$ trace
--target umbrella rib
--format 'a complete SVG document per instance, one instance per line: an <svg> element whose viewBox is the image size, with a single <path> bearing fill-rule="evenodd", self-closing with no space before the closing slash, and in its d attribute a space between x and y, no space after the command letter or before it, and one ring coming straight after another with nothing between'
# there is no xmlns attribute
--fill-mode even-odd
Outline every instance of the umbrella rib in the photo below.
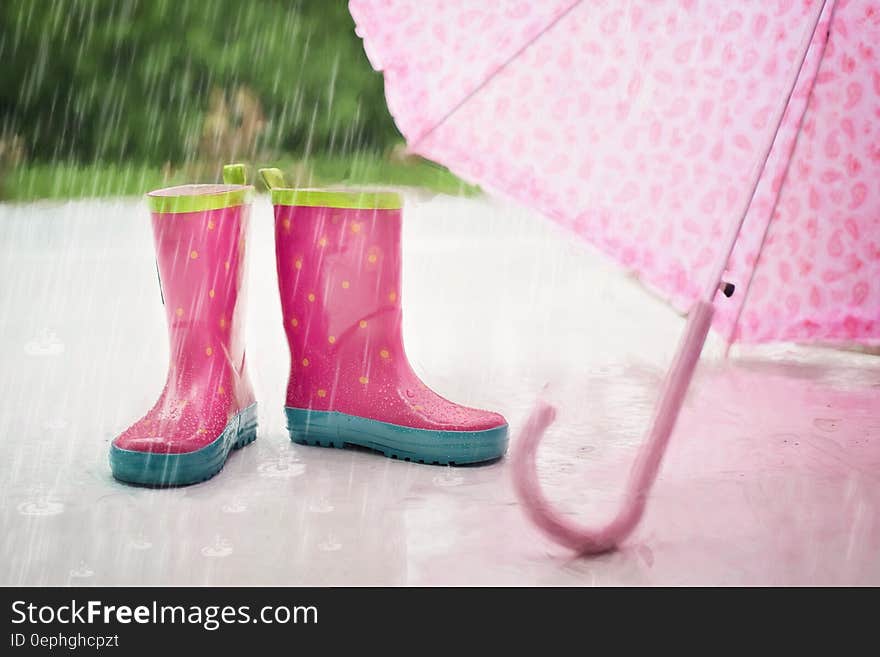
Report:
<svg viewBox="0 0 880 657"><path fill-rule="evenodd" d="M584 0L576 0L531 38L481 82L462 99L451 108L434 124L410 143L410 147L413 148L433 133L474 96L484 88L496 77L513 61L564 18L570 14Z"/></svg>
<svg viewBox="0 0 880 657"><path fill-rule="evenodd" d="M804 35L804 44L801 50L801 55L794 70L784 101L777 112L774 120L775 128L770 136L751 173L750 190L743 206L730 226L723 243L722 257L718 262L717 270L709 282L702 299L711 303L726 270L732 253L761 179L774 144L779 133L786 108L788 107L814 37L823 12L829 0L821 0L813 22L812 28Z"/></svg>
<svg viewBox="0 0 880 657"><path fill-rule="evenodd" d="M799 119L795 137L782 176L782 181L774 198L773 204L769 211L769 218L764 228L758 248L754 266L751 268L735 318L727 337L727 346L725 354L729 352L742 316L757 271L760 265L764 247L773 219L788 178L789 173L796 149L802 133L802 129L810 104L816 80L821 69L830 35L837 6L836 0L833 0L829 13L827 34L821 45L815 72L811 80L807 101Z"/></svg>

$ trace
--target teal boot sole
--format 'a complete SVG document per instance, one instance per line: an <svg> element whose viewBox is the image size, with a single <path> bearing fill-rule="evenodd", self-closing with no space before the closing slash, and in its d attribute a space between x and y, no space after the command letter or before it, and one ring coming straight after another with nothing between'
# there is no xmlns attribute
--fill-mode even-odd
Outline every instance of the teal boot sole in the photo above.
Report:
<svg viewBox="0 0 880 657"><path fill-rule="evenodd" d="M357 446L377 451L391 458L428 464L451 465L473 464L498 459L505 453L508 442L508 425L504 425L487 430L475 431L449 431L417 429L332 411L316 411L286 407L287 425L291 440L295 443L304 445L342 448L348 446Z"/></svg>
<svg viewBox="0 0 880 657"><path fill-rule="evenodd" d="M253 404L238 413L229 421L221 434L209 444L194 452L171 454L154 453L126 450L111 446L110 463L112 474L116 479L129 483L159 487L179 486L197 483L211 478L223 468L230 452L235 449L239 449L253 442L257 435L257 405Z"/></svg>

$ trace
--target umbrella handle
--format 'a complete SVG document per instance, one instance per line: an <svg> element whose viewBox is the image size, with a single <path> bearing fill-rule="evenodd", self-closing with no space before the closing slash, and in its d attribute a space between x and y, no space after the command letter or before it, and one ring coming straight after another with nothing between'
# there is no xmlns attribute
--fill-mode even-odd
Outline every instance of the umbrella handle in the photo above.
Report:
<svg viewBox="0 0 880 657"><path fill-rule="evenodd" d="M576 525L553 508L542 492L537 474L536 455L538 445L543 435L555 418L556 409L542 400L538 401L519 437L512 458L514 485L527 514L539 528L556 541L582 554L595 554L613 549L630 534L641 518L649 492L653 484L712 322L714 307L710 302L703 300L696 302L689 313L685 330L674 359L667 375L646 441L639 451L629 476L624 500L615 517L606 525L592 528Z"/></svg>

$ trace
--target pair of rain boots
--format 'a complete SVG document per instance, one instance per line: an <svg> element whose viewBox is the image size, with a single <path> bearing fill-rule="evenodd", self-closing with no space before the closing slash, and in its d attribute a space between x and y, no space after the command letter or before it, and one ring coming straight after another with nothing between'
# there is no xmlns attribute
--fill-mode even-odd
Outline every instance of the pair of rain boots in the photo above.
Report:
<svg viewBox="0 0 880 657"><path fill-rule="evenodd" d="M285 411L290 439L299 444L338 447L352 445L370 448L387 456L432 464L470 464L502 457L507 445L507 423L500 414L454 405L426 387L412 370L404 351L401 333L401 197L387 191L337 191L287 188L278 169L260 171L270 191L274 208L277 269L284 325L291 356ZM247 185L244 166L231 164L224 169L224 185L185 185L149 192L148 197L169 334L170 360L165 387L152 409L111 443L110 462L114 478L148 486L188 485L209 479L222 469L230 452L253 442L257 435L256 402L247 372L243 326L246 243L253 187Z"/></svg>

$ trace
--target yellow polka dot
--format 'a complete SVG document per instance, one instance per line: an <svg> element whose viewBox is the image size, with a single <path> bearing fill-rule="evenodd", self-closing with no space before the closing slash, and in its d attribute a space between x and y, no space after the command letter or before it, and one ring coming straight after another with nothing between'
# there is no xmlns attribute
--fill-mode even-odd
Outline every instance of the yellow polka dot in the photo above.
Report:
<svg viewBox="0 0 880 657"><path fill-rule="evenodd" d="M221 395L225 394L225 389L223 386L219 386L218 389L218 393Z"/></svg>
<svg viewBox="0 0 880 657"><path fill-rule="evenodd" d="M295 268L297 269L301 269L302 267L302 261L301 259L297 259L294 264Z"/></svg>
<svg viewBox="0 0 880 657"><path fill-rule="evenodd" d="M194 250L192 250L190 254L190 258L193 259L199 258L198 257L198 252Z"/></svg>
<svg viewBox="0 0 880 657"><path fill-rule="evenodd" d="M394 291L393 291L389 293L388 297L391 302L392 302L396 301L397 297L397 293Z"/></svg>
<svg viewBox="0 0 880 657"><path fill-rule="evenodd" d="M182 307L178 307L175 312L177 313L175 314L179 317L183 316L184 312L184 310Z"/></svg>
<svg viewBox="0 0 880 657"><path fill-rule="evenodd" d="M327 241L328 242L326 237L321 237L318 242L319 246L323 247L327 245Z"/></svg>
<svg viewBox="0 0 880 657"><path fill-rule="evenodd" d="M214 298L215 294L215 290L213 289L212 288L209 292L209 296L210 298Z"/></svg>
<svg viewBox="0 0 880 657"><path fill-rule="evenodd" d="M328 337L328 341L330 344L334 344L336 340L335 336L332 336L332 335Z"/></svg>
<svg viewBox="0 0 880 657"><path fill-rule="evenodd" d="M367 259L369 263L373 264L376 263L377 259L377 255L375 254L369 254Z"/></svg>
<svg viewBox="0 0 880 657"><path fill-rule="evenodd" d="M318 397L324 398L325 396L326 398L326 390L322 389L319 389L317 392Z"/></svg>
<svg viewBox="0 0 880 657"><path fill-rule="evenodd" d="M205 352L207 356L211 356L213 354L213 350L210 346L205 349Z"/></svg>
<svg viewBox="0 0 880 657"><path fill-rule="evenodd" d="M210 220L209 219L207 226L208 230L212 230L215 228L215 224L214 221Z"/></svg>
<svg viewBox="0 0 880 657"><path fill-rule="evenodd" d="M386 349L382 349L380 352L380 357L384 359L388 359L390 356L390 352Z"/></svg>
<svg viewBox="0 0 880 657"><path fill-rule="evenodd" d="M297 318L291 318L290 322L293 327L297 327L299 324L299 322Z"/></svg>
<svg viewBox="0 0 880 657"><path fill-rule="evenodd" d="M347 280L343 280L341 286L342 284L343 289L348 289L350 286L350 282Z"/></svg>
<svg viewBox="0 0 880 657"><path fill-rule="evenodd" d="M200 427L198 430L198 434L202 434L203 435L207 433L207 429L203 428Z"/></svg>
<svg viewBox="0 0 880 657"><path fill-rule="evenodd" d="M303 358L302 360L302 364L304 367L308 367L309 365L309 361L307 358Z"/></svg>
<svg viewBox="0 0 880 657"><path fill-rule="evenodd" d="M225 318L221 318L219 321L219 324L221 328L226 328L227 324L227 322Z"/></svg>
<svg viewBox="0 0 880 657"><path fill-rule="evenodd" d="M225 269L228 270L229 270L230 266L230 262L229 261L225 261L224 264Z"/></svg>
<svg viewBox="0 0 880 657"><path fill-rule="evenodd" d="M361 320L359 323L359 327L362 328L366 328L367 326L367 321L365 320Z"/></svg>
<svg viewBox="0 0 880 657"><path fill-rule="evenodd" d="M316 297L314 293L309 293L307 297L308 301L310 302L314 302Z"/></svg>
<svg viewBox="0 0 880 657"><path fill-rule="evenodd" d="M362 376L358 378L360 383L365 385L368 384L369 381L367 377L366 376Z"/></svg>
<svg viewBox="0 0 880 657"><path fill-rule="evenodd" d="M282 220L282 226L284 230L289 231L291 226L291 222L289 219L286 219Z"/></svg>
<svg viewBox="0 0 880 657"><path fill-rule="evenodd" d="M419 405L415 405L414 404L413 409L419 411L423 410L423 406Z"/></svg>
<svg viewBox="0 0 880 657"><path fill-rule="evenodd" d="M351 224L351 231L355 233L359 233L361 229L361 224L356 222Z"/></svg>

